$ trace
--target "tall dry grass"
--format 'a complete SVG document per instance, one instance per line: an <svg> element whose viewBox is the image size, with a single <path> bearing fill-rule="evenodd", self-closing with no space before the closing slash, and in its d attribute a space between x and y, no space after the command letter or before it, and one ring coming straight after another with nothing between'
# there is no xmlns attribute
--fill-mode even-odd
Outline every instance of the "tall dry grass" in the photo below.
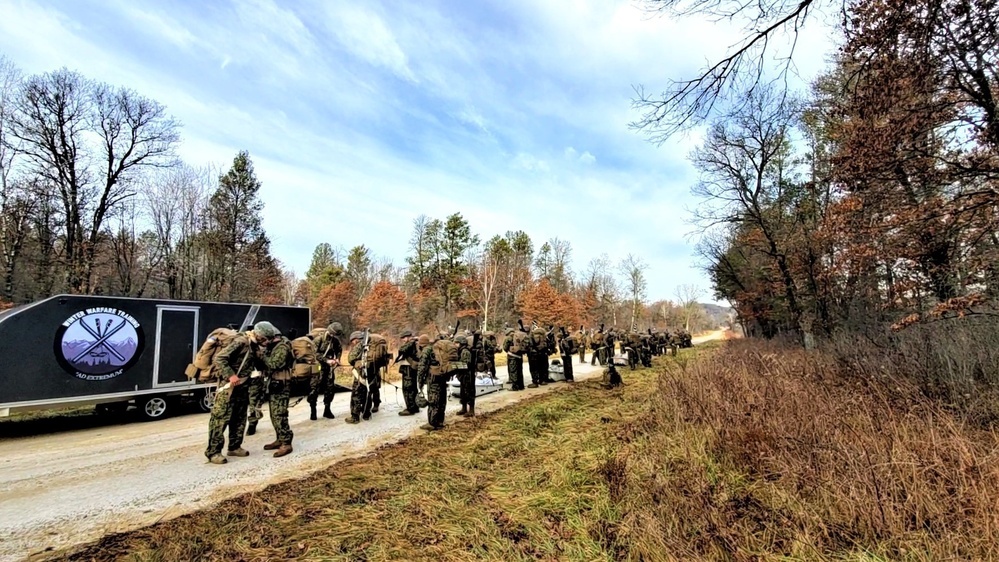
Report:
<svg viewBox="0 0 999 562"><path fill-rule="evenodd" d="M965 424L914 387L889 377L845 371L843 362L829 354L813 353L752 341L734 341L719 353L697 362L672 362L663 374L647 413L621 432L627 444L605 468L614 502L624 514L618 539L628 545L629 559L812 559L985 560L999 558L999 472L996 435Z"/></svg>

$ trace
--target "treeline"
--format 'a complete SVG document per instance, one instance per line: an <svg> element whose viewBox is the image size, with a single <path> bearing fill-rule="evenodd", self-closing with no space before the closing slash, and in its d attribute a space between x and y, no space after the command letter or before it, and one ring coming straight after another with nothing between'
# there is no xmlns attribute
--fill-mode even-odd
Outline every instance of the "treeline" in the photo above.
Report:
<svg viewBox="0 0 999 562"><path fill-rule="evenodd" d="M595 258L581 271L573 272L571 243L555 238L537 246L526 232L508 232L483 241L459 213L444 218L416 217L405 266L377 257L364 245L347 249L326 242L317 246L304 280L285 268L272 253L262 222L261 185L248 152L237 153L227 170L184 163L176 156L181 126L162 105L130 89L97 82L67 69L25 77L9 59L0 58L0 306L25 303L63 292L193 300L298 304L311 306L316 323L339 321L348 329L362 325L385 331L453 325L457 320L494 329L523 320L570 326L603 324L640 329L685 327L694 331L712 326L696 302L700 292L689 286L677 288L677 301L647 302L646 264L637 256Z"/></svg>
<svg viewBox="0 0 999 562"><path fill-rule="evenodd" d="M710 124L704 141L691 156L701 176L695 192L706 200L696 215L707 231L699 249L708 260L717 297L732 301L748 333L768 337L787 333L808 342L840 332L861 332L892 325L897 329L926 319L985 314L999 295L999 81L999 4L960 0L928 2L870 2L845 5L842 44L831 66L814 84L808 95L791 100L783 90L758 86L730 105L733 109Z"/></svg>

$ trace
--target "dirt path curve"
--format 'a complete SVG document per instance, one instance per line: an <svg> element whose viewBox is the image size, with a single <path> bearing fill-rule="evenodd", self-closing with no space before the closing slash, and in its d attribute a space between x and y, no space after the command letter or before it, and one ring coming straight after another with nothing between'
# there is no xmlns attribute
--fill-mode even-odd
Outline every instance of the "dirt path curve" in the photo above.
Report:
<svg viewBox="0 0 999 562"><path fill-rule="evenodd" d="M227 466L210 465L203 458L208 416L184 416L154 422L105 427L7 440L0 444L0 562L28 559L97 539L107 534L131 530L210 506L222 500L320 470L340 460L369 452L378 446L422 432L417 428L426 421L426 415L398 417L402 399L391 386L384 386L382 410L358 426L343 423L348 411L348 395L338 395L333 404L335 420L308 421L309 409L304 402L291 410L290 419L295 435L295 453L277 460L260 448L273 439L273 430L265 415L256 435L247 437L243 446L252 454L245 458L231 458ZM487 412L502 408L525 398L567 386L561 383L522 392L501 391L479 398L476 410ZM575 362L577 380L600 375L600 368ZM448 423L454 423L458 402L454 398L448 401ZM695 343L723 337L721 331L694 339Z"/></svg>

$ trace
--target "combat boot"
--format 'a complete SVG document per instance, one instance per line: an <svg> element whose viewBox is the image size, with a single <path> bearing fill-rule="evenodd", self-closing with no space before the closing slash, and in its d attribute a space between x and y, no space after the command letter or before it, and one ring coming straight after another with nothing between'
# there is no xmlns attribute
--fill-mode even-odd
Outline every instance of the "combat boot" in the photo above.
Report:
<svg viewBox="0 0 999 562"><path fill-rule="evenodd" d="M538 388L539 385L535 383L532 383L527 385L527 388Z"/></svg>
<svg viewBox="0 0 999 562"><path fill-rule="evenodd" d="M227 456L241 457L245 457L249 456L249 452L244 449L240 448L229 450L228 449Z"/></svg>
<svg viewBox="0 0 999 562"><path fill-rule="evenodd" d="M405 410L401 410L398 414L400 416L409 416L414 415L419 412L417 412L411 411L407 409L403 409Z"/></svg>
<svg viewBox="0 0 999 562"><path fill-rule="evenodd" d="M458 416L465 416L469 413L468 412L467 406L463 404L460 412L457 413Z"/></svg>
<svg viewBox="0 0 999 562"><path fill-rule="evenodd" d="M254 435L256 431L257 422L253 421L248 424L246 434L249 435Z"/></svg>
<svg viewBox="0 0 999 562"><path fill-rule="evenodd" d="M279 441L275 440L274 442L264 445L263 448L265 450L275 450L279 449L282 445L283 444Z"/></svg>
<svg viewBox="0 0 999 562"><path fill-rule="evenodd" d="M275 458L284 456L294 451L292 447L291 444L282 444L280 447L273 455Z"/></svg>
<svg viewBox="0 0 999 562"><path fill-rule="evenodd" d="M428 423L423 425L419 428L428 431L435 431L441 429L441 426L436 426Z"/></svg>
<svg viewBox="0 0 999 562"><path fill-rule="evenodd" d="M373 404L371 411L373 413L377 413L379 410L379 404Z"/></svg>
<svg viewBox="0 0 999 562"><path fill-rule="evenodd" d="M475 409L474 405L470 405L468 411L466 418L467 417L472 418L470 417L475 417Z"/></svg>
<svg viewBox="0 0 999 562"><path fill-rule="evenodd" d="M314 421L318 419L317 414L317 405L314 403L310 403L310 420Z"/></svg>
<svg viewBox="0 0 999 562"><path fill-rule="evenodd" d="M217 453L208 459L210 463L219 465L224 464L228 462L226 458L220 454Z"/></svg>
<svg viewBox="0 0 999 562"><path fill-rule="evenodd" d="M325 408L323 413L323 417L327 419L334 419L335 417L333 413L331 412L330 405L326 403Z"/></svg>
<svg viewBox="0 0 999 562"><path fill-rule="evenodd" d="M354 417L355 416L351 416L347 418L346 417L345 422L349 424L358 424L359 422L358 418Z"/></svg>

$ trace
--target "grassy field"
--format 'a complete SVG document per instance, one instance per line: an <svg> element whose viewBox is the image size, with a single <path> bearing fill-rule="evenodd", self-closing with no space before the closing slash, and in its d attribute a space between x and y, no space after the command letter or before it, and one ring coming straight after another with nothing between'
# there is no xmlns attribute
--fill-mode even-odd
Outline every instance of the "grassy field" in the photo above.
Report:
<svg viewBox="0 0 999 562"><path fill-rule="evenodd" d="M576 383L486 416L379 450L373 455L340 463L314 475L231 500L211 509L123 535L111 536L67 558L71 560L471 560L984 560L999 557L997 440L995 434L965 427L931 402L892 381L860 380L820 354L737 341L682 351L678 358L660 358L653 370L623 371L625 386L608 391L595 382Z"/></svg>

